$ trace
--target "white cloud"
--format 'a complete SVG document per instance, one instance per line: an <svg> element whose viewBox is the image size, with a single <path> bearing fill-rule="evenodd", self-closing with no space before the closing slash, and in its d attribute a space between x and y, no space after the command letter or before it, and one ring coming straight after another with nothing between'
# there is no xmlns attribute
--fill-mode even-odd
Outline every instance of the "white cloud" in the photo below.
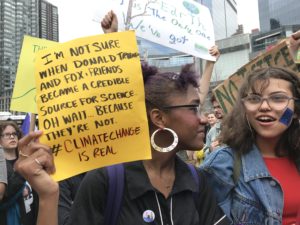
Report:
<svg viewBox="0 0 300 225"><path fill-rule="evenodd" d="M49 0L47 1L58 7L59 19L59 30L60 42L63 42L82 37L92 35L100 34L102 31L100 24L97 22L93 21L96 9L101 7L104 2L105 1L93 0L76 1L72 0Z"/></svg>
<svg viewBox="0 0 300 225"><path fill-rule="evenodd" d="M237 4L238 16L238 23L244 25L244 31L247 32L251 32L252 29L259 28L259 23L258 4L258 0L236 0Z"/></svg>

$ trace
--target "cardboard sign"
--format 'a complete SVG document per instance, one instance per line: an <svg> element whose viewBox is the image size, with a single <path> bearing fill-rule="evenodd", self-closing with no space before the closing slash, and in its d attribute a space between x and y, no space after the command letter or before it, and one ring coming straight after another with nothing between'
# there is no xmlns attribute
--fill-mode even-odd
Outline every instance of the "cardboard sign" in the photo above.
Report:
<svg viewBox="0 0 300 225"><path fill-rule="evenodd" d="M296 32L291 35L290 43L289 43L291 47L292 51L296 51L294 53L295 58L295 62L298 64L300 64L300 47L298 43L297 42L299 41L300 37L300 31L298 31ZM299 49L294 49L297 47Z"/></svg>
<svg viewBox="0 0 300 225"><path fill-rule="evenodd" d="M39 51L50 47L58 45L59 43L51 41L44 39L37 38L25 35L24 37L18 66L15 83L11 100L10 110L13 111L37 113L36 98L36 91L34 75L35 54Z"/></svg>
<svg viewBox="0 0 300 225"><path fill-rule="evenodd" d="M299 64L300 64L300 49L298 49L296 55L296 61L295 62Z"/></svg>
<svg viewBox="0 0 300 225"><path fill-rule="evenodd" d="M296 72L300 75L298 71L297 66L294 62L293 58L290 54L288 47L285 41L277 45L269 51L266 52L258 57L257 57L242 67L241 68L213 90L213 93L220 104L224 112L227 113L231 110L235 103L238 94L238 90L247 74L255 69L270 66L280 66L287 67Z"/></svg>
<svg viewBox="0 0 300 225"><path fill-rule="evenodd" d="M206 7L192 0L175 0L177 1L163 0L112 0L110 3L112 8L118 16L119 28L125 30L135 30L137 36L153 42L194 56L213 61L216 59L210 55L208 51L215 43L213 24L209 9ZM98 15L105 15L107 12L100 11Z"/></svg>
<svg viewBox="0 0 300 225"><path fill-rule="evenodd" d="M118 163L151 158L151 154L148 125L144 98L144 88L139 55L134 31L128 31L94 36L78 39L62 44L58 47L39 52L37 56L35 73L37 90L37 101L39 121L39 128L45 132L40 141L52 147L57 171L54 177L55 181L61 180L92 169Z"/></svg>

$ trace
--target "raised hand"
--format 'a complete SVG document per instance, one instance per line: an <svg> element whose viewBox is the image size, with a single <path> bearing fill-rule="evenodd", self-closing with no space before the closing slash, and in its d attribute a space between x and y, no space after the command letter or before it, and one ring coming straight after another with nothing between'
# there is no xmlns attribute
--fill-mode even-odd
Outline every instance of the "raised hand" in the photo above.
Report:
<svg viewBox="0 0 300 225"><path fill-rule="evenodd" d="M209 50L210 55L215 57L217 62L217 60L218 60L220 56L220 52L217 45L213 45L215 46L212 46Z"/></svg>
<svg viewBox="0 0 300 225"><path fill-rule="evenodd" d="M53 174L55 172L55 168L52 154L50 148L47 146L38 142L38 138L42 135L42 131L35 131L37 132L32 132L20 139L18 145L19 153L19 157L15 165L15 170L19 172L30 184L40 197L44 195L50 195L58 191L58 187L57 183L53 181L49 174Z"/></svg>
<svg viewBox="0 0 300 225"><path fill-rule="evenodd" d="M108 12L102 20L101 22L101 26L104 33L108 33L117 32L118 30L118 20L116 15L112 10Z"/></svg>
<svg viewBox="0 0 300 225"><path fill-rule="evenodd" d="M300 46L300 31L298 31L294 33L289 37L288 41L288 45L291 53L294 58L295 58L295 57Z"/></svg>

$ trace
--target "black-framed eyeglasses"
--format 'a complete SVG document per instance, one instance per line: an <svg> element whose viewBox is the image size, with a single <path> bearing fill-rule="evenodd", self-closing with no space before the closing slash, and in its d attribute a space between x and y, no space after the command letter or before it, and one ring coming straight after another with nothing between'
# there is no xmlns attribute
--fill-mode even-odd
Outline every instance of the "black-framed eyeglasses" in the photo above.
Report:
<svg viewBox="0 0 300 225"><path fill-rule="evenodd" d="M255 94L249 94L249 95L243 98L242 100L244 103L245 107L249 110L256 110L262 105L263 101L266 101L270 108L274 109L275 110L281 110L285 109L288 105L290 100L300 101L299 100L299 99L294 97L290 97L286 95L282 94L274 94L267 97L263 97L259 95Z"/></svg>
<svg viewBox="0 0 300 225"><path fill-rule="evenodd" d="M192 110L199 115L201 114L201 109L200 104L189 104L185 105L181 105L165 106L161 108L167 110L171 109L184 108L188 108Z"/></svg>
<svg viewBox="0 0 300 225"><path fill-rule="evenodd" d="M2 135L0 136L3 137L5 139L10 139L12 137L13 138L17 138L18 136L19 135L15 132L11 133L5 133Z"/></svg>

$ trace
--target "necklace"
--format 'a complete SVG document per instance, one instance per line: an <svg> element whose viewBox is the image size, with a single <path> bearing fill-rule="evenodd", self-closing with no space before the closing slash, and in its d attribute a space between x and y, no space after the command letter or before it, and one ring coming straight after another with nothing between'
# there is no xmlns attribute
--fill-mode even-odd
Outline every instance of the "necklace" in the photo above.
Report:
<svg viewBox="0 0 300 225"><path fill-rule="evenodd" d="M162 215L161 209L157 194L158 193L154 192L155 194L156 201L158 206L159 213L161 222L161 225L164 225ZM174 225L173 219L172 208L173 208L172 203L172 198L171 196L170 205L170 215L171 225Z"/></svg>

